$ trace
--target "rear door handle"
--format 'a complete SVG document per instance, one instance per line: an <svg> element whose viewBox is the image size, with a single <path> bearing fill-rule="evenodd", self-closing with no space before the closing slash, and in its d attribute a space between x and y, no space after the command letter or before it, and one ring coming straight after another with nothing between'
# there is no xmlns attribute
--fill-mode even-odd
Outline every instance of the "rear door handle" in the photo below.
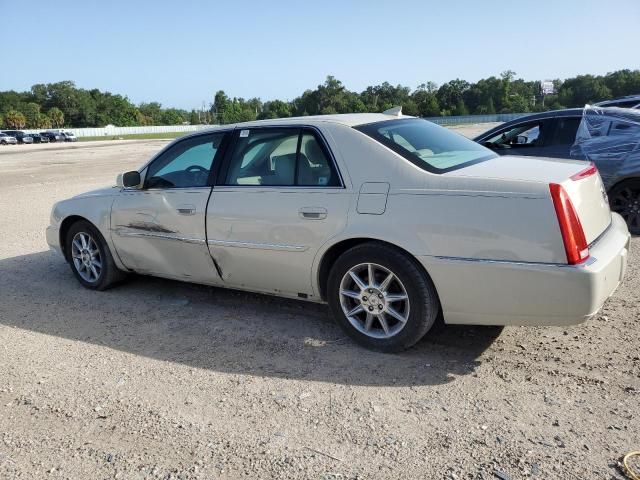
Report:
<svg viewBox="0 0 640 480"><path fill-rule="evenodd" d="M177 207L177 209L178 213L182 215L194 215L196 211L196 209L195 205L181 205Z"/></svg>
<svg viewBox="0 0 640 480"><path fill-rule="evenodd" d="M301 218L305 219L314 220L319 220L327 218L327 209L322 207L303 207L299 209L299 214Z"/></svg>

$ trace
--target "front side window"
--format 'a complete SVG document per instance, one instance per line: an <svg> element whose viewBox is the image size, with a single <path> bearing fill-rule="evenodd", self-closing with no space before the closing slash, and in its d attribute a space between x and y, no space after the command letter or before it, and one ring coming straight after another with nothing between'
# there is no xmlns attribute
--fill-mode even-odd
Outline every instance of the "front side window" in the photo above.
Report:
<svg viewBox="0 0 640 480"><path fill-rule="evenodd" d="M177 143L155 160L148 168L145 183L145 188L187 188L204 187L208 185L209 178L212 167L223 140L225 133L215 133L186 139Z"/></svg>
<svg viewBox="0 0 640 480"><path fill-rule="evenodd" d="M460 168L496 157L494 153L482 146L460 135L422 119L405 119L378 122L354 127L425 170L435 173L442 173Z"/></svg>
<svg viewBox="0 0 640 480"><path fill-rule="evenodd" d="M504 149L538 147L544 145L547 134L545 127L546 122L540 121L536 121L517 125L501 131L492 137L483 142L485 146L494 149Z"/></svg>
<svg viewBox="0 0 640 480"><path fill-rule="evenodd" d="M243 129L238 132L236 142L225 181L225 185L271 186L340 186L339 178L325 150L321 145L315 134L304 129L280 128L267 129Z"/></svg>

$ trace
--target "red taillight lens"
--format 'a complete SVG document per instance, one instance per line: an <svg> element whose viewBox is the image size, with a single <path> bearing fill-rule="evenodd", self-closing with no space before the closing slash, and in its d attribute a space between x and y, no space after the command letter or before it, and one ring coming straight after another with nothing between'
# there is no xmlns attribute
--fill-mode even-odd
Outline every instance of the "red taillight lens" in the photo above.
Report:
<svg viewBox="0 0 640 480"><path fill-rule="evenodd" d="M565 248L568 264L573 265L578 264L583 262L589 258L589 251L583 228L571 201L565 190L560 184L551 183L549 186L551 195L558 220Z"/></svg>
<svg viewBox="0 0 640 480"><path fill-rule="evenodd" d="M574 181L580 180L584 178L586 178L597 173L598 171L596 166L592 161L589 166L583 170L571 176L570 179Z"/></svg>

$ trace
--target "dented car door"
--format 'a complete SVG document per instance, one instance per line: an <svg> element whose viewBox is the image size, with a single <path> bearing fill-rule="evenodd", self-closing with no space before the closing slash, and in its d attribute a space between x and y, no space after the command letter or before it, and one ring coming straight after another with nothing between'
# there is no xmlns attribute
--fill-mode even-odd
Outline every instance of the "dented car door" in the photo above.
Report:
<svg viewBox="0 0 640 480"><path fill-rule="evenodd" d="M111 233L117 254L125 265L136 272L215 285L221 281L206 244L205 218L207 204L211 191L212 169L224 149L225 132L188 137L162 152L143 170L144 182L141 188L123 190L116 198L112 207L111 220Z"/></svg>

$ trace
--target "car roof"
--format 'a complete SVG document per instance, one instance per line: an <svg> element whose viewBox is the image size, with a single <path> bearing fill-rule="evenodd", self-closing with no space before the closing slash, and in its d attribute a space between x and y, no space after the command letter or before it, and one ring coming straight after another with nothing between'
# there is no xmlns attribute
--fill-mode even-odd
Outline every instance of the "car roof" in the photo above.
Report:
<svg viewBox="0 0 640 480"><path fill-rule="evenodd" d="M629 95L612 99L602 101L594 104L596 106L603 106L620 103L623 102L636 101L640 104L640 94L637 94L633 95Z"/></svg>
<svg viewBox="0 0 640 480"><path fill-rule="evenodd" d="M339 124L351 127L377 122L411 118L416 118L411 116L402 116L380 113L356 113L352 114L341 114L289 117L254 121L214 126L209 129L196 131L194 135L206 132L236 128L287 125L297 125L316 126L328 123Z"/></svg>

